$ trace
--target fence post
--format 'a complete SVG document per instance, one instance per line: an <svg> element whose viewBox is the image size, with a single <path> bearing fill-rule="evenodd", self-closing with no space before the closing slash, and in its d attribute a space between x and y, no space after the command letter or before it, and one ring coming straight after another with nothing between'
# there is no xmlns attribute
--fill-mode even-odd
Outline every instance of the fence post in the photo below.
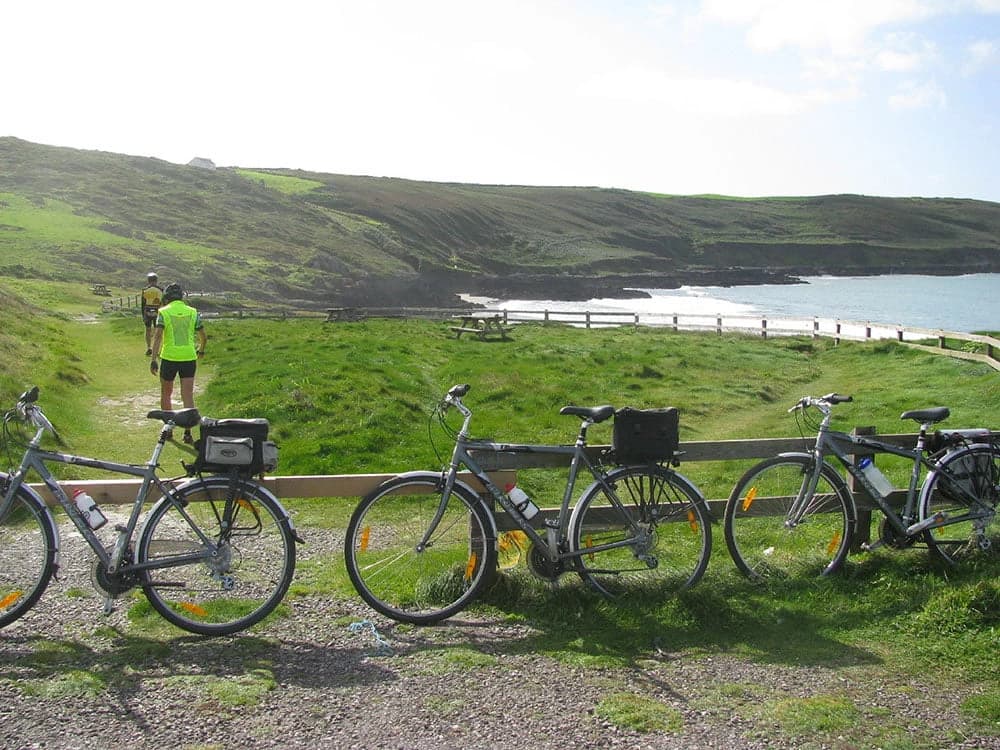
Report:
<svg viewBox="0 0 1000 750"><path fill-rule="evenodd" d="M589 311L585 311L585 327L586 329L590 329L591 325L591 314Z"/></svg>
<svg viewBox="0 0 1000 750"><path fill-rule="evenodd" d="M904 332L903 328L900 323L897 327L897 340L901 343L904 339Z"/></svg>
<svg viewBox="0 0 1000 750"><path fill-rule="evenodd" d="M848 475L848 486L854 499L857 510L857 525L854 539L852 543L850 552L861 552L863 544L867 544L871 537L871 528L872 512L867 493L855 479L852 475ZM872 427L855 427L850 434L857 436L866 435L871 436L876 434L876 429ZM864 507L859 507L857 502L859 497L864 500ZM857 456L851 454L850 458L857 464Z"/></svg>
<svg viewBox="0 0 1000 750"><path fill-rule="evenodd" d="M813 324L813 339L819 338L819 321L817 317L814 317Z"/></svg>
<svg viewBox="0 0 1000 750"><path fill-rule="evenodd" d="M678 315L674 312L672 319L673 327L673 331L676 332L678 331Z"/></svg>
<svg viewBox="0 0 1000 750"><path fill-rule="evenodd" d="M762 329L762 338L767 339L767 321L766 317L762 319L761 323Z"/></svg>
<svg viewBox="0 0 1000 750"><path fill-rule="evenodd" d="M549 312L546 308L544 311L543 323L546 324L549 322Z"/></svg>
<svg viewBox="0 0 1000 750"><path fill-rule="evenodd" d="M840 341L841 327L841 321L838 319L835 326L835 345L839 345Z"/></svg>
<svg viewBox="0 0 1000 750"><path fill-rule="evenodd" d="M943 331L939 331L938 340L939 348L943 349L947 349L946 342L946 338Z"/></svg>
<svg viewBox="0 0 1000 750"><path fill-rule="evenodd" d="M634 327L637 329L639 325L639 314L635 312L634 317Z"/></svg>
<svg viewBox="0 0 1000 750"><path fill-rule="evenodd" d="M871 326L870 321L866 321L865 336L866 340L870 340L871 338Z"/></svg>
<svg viewBox="0 0 1000 750"><path fill-rule="evenodd" d="M720 336L722 333L722 318L721 314L717 314L716 324L717 326L717 332Z"/></svg>

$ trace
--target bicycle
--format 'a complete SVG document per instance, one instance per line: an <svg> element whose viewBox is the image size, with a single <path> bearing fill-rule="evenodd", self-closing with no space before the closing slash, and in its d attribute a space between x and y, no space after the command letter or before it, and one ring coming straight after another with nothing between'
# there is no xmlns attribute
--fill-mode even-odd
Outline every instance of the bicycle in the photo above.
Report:
<svg viewBox="0 0 1000 750"><path fill-rule="evenodd" d="M771 579L811 574L827 575L840 569L857 536L858 512L853 494L828 457L833 456L867 493L884 516L877 541L860 545L866 551L885 545L898 550L923 545L944 561L955 566L978 550L985 552L1000 543L1000 526L996 514L1000 485L1000 448L988 429L930 430L951 414L946 406L904 412L900 419L917 421L920 429L913 449L870 437L852 435L829 429L834 405L852 401L852 397L833 393L819 398L804 396L788 411L817 432L815 444L808 452L786 452L758 463L743 474L728 499L724 517L724 532L729 551L739 571L754 579ZM912 470L899 513L887 500L895 489L869 458L873 454L889 454L911 460ZM807 415L811 407L823 414L818 424ZM928 471L921 485L920 476L924 468ZM852 457L863 456L857 464Z"/></svg>
<svg viewBox="0 0 1000 750"><path fill-rule="evenodd" d="M18 441L20 426L34 427L34 437L27 441L19 467L12 473L0 472L0 628L25 615L36 604L59 567L59 531L51 509L24 479L33 469L95 554L91 580L105 598L104 613L111 614L116 600L132 589L141 588L153 608L168 621L189 632L211 636L233 634L260 621L278 606L291 583L299 537L288 514L275 497L259 483L233 470L229 475L198 476L177 484L182 477L164 480L158 476L159 458L174 427L188 429L200 423L198 409L154 410L146 416L164 423L149 460L142 466L79 456L40 447L44 434L49 431L61 447L65 444L37 403L39 390L35 387L21 395L14 408L6 412L2 421L5 446ZM95 531L105 524L88 520L90 508L79 509L45 465L52 462L88 467L141 478L141 483L126 522L113 525L114 541L106 546ZM143 507L154 489L162 494L145 517L137 543L135 538Z"/></svg>
<svg viewBox="0 0 1000 750"><path fill-rule="evenodd" d="M347 526L345 549L347 571L357 592L377 612L404 623L429 624L449 617L465 608L492 578L498 566L498 525L494 509L458 472L464 466L483 487L486 497L505 511L531 543L526 557L531 571L545 581L553 582L570 570L598 592L613 598L646 583L658 589L684 589L697 583L707 565L711 548L711 516L703 495L689 480L663 463L676 460L673 449L660 460L606 468L600 456L593 460L586 450L588 428L615 415L614 406L564 406L559 413L581 419L575 445L500 443L468 436L472 412L461 400L470 390L469 385L452 386L432 414L455 441L450 461L441 471L412 471L387 480L360 501ZM474 455L527 454L570 457L569 472L563 498L554 517L545 519L538 531L532 524L543 517L518 488L497 486ZM586 471L594 479L571 508L571 502L577 480ZM448 427L445 417L451 407L464 417L458 432Z"/></svg>

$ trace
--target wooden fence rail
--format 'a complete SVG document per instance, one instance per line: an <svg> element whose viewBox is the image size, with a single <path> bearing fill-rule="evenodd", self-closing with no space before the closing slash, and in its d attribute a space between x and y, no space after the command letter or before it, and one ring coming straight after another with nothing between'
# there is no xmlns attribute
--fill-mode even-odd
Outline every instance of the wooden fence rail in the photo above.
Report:
<svg viewBox="0 0 1000 750"><path fill-rule="evenodd" d="M295 475L265 477L264 483L278 498L359 498L395 474ZM767 458L781 452L806 450L813 443L813 439L791 438L768 438L682 442L679 447L681 463ZM490 453L475 456L498 484L515 481L518 470L568 467L569 456L556 454L512 453ZM68 490L85 489L100 503L126 504L134 501L140 482L134 479L92 480L69 480L59 483ZM880 440L903 446L912 446L917 438L915 434L878 435ZM589 456L596 458L609 449L607 445L594 445L587 448ZM31 484L47 501L53 502L43 484ZM710 498L710 503L717 511L726 498ZM899 490L899 497L905 496L905 490ZM857 498L867 497L860 493ZM734 485L738 477L733 477Z"/></svg>
<svg viewBox="0 0 1000 750"><path fill-rule="evenodd" d="M262 482L280 499L313 498L336 499L361 497L397 474L346 474L342 475L295 475L266 477ZM812 438L768 438L682 442L679 446L681 462L745 460L762 459L784 452L808 450L814 442ZM489 452L475 456L497 486L517 483L517 470L556 468L566 467L570 459L566 454L500 453ZM133 503L141 482L133 479L111 480L72 480L59 483L71 495L75 489L85 489L100 504L120 505ZM872 515L876 508L867 494L849 477L848 483L858 509L859 519L854 545L856 549L870 537ZM916 433L878 435L879 440L908 448L916 443ZM707 498L710 509L717 520L721 520L727 498ZM495 509L500 530L511 530L517 528L502 509ZM896 489L887 499L890 505L901 506L906 498L906 489ZM56 502L43 484L31 484L50 505ZM595 459L610 448L605 445L594 445L587 448L589 456ZM463 473L460 477L478 491L485 490L471 474ZM553 516L557 508L541 508L538 518ZM874 435L873 427L855 428L857 434ZM855 459L872 453L862 450L856 455ZM149 500L156 500L160 494L152 492ZM993 432L994 439L1000 437L1000 432Z"/></svg>

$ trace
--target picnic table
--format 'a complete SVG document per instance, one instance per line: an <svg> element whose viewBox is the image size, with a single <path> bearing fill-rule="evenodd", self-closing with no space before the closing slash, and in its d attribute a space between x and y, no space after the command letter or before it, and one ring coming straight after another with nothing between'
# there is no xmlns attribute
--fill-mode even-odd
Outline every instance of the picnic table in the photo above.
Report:
<svg viewBox="0 0 1000 750"><path fill-rule="evenodd" d="M504 325L502 316L498 314L489 316L472 313L455 316L456 325L450 326L450 330L456 333L456 338L460 338L463 333L475 334L480 340L485 340L491 336L497 335L502 339L507 340L507 329Z"/></svg>
<svg viewBox="0 0 1000 750"><path fill-rule="evenodd" d="M339 307L337 308L328 308L326 322L351 321L358 321L362 315L352 307Z"/></svg>
<svg viewBox="0 0 1000 750"><path fill-rule="evenodd" d="M101 283L95 283L91 285L91 292L96 295L103 296L112 296L111 292L105 284Z"/></svg>

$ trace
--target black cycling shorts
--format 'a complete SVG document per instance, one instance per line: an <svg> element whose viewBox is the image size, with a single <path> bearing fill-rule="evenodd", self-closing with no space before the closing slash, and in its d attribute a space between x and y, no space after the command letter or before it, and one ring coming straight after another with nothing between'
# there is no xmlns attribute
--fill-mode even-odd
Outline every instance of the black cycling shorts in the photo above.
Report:
<svg viewBox="0 0 1000 750"><path fill-rule="evenodd" d="M178 376L183 379L195 377L197 362L196 360L179 362L166 360L161 360L160 365L160 379L167 381L172 381Z"/></svg>

